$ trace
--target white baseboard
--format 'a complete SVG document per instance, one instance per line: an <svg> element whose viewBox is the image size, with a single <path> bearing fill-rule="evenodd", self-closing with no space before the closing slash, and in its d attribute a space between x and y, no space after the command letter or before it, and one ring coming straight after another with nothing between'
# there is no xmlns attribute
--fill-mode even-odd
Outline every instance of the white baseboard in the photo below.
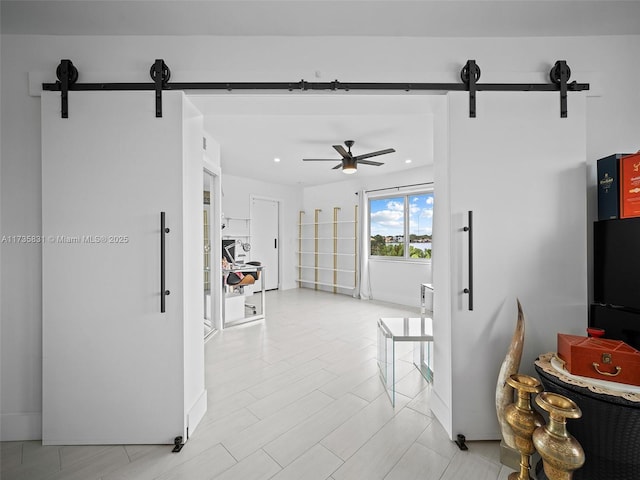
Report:
<svg viewBox="0 0 640 480"><path fill-rule="evenodd" d="M16 441L39 440L42 438L42 415L39 411L35 413L9 413L0 415L0 441Z"/></svg>
<svg viewBox="0 0 640 480"><path fill-rule="evenodd" d="M187 415L187 427L189 432L189 436L193 435L193 433L204 416L207 410L207 390L205 389L196 401Z"/></svg>

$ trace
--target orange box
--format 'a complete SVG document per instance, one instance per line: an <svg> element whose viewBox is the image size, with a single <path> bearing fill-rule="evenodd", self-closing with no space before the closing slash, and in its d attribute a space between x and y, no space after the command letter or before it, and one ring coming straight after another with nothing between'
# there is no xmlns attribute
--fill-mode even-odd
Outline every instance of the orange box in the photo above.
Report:
<svg viewBox="0 0 640 480"><path fill-rule="evenodd" d="M640 152L635 154L620 158L620 218L640 217Z"/></svg>
<svg viewBox="0 0 640 480"><path fill-rule="evenodd" d="M565 362L565 368L572 374L592 378L640 386L640 352L622 341L599 338L579 336L557 333L557 356Z"/></svg>

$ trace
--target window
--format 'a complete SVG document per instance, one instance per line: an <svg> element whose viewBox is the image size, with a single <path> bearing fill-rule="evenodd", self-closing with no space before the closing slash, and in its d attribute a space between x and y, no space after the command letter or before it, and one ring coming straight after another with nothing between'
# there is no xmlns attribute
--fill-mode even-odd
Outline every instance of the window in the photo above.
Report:
<svg viewBox="0 0 640 480"><path fill-rule="evenodd" d="M369 208L370 254L373 257L390 257L402 259L431 259L432 226L433 214L433 192L369 199Z"/></svg>

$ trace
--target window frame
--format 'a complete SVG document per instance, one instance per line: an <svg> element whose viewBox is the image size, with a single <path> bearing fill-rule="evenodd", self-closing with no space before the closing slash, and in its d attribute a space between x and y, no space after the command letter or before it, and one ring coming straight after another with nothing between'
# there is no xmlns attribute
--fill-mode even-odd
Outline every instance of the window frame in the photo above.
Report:
<svg viewBox="0 0 640 480"><path fill-rule="evenodd" d="M371 196L367 199L368 203L368 207L367 230L368 234L367 255L369 260L378 261L408 262L413 263L431 263L432 258L410 258L410 251L410 197L424 195L433 195L435 190L431 189L423 189L406 192L395 192L390 194ZM389 199L399 199L400 197L403 201L403 216L404 224L403 228L404 246L403 256L396 256L374 255L371 251L371 202Z"/></svg>

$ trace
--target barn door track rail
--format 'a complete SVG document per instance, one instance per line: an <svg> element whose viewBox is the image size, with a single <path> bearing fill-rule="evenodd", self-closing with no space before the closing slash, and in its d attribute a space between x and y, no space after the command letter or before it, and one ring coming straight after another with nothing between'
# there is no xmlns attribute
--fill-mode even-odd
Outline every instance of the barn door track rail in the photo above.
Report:
<svg viewBox="0 0 640 480"><path fill-rule="evenodd" d="M550 83L545 84L525 83L504 84L496 83L478 83L482 71L474 60L468 60L462 69L460 75L461 83L393 83L341 82L337 80L329 82L308 82L304 80L297 82L205 82L169 83L171 71L163 59L156 59L150 69L151 83L78 83L79 73L71 60L63 59L56 70L57 81L53 83L43 83L43 91L61 91L61 117L69 118L68 91L127 91L142 90L155 92L156 117L162 117L162 90L277 90L300 91L319 90L342 91L360 90L379 91L469 91L469 117L476 118L476 94L480 91L560 91L560 118L567 118L567 93L589 90L589 83L569 82L571 71L565 60L557 60L549 73Z"/></svg>

